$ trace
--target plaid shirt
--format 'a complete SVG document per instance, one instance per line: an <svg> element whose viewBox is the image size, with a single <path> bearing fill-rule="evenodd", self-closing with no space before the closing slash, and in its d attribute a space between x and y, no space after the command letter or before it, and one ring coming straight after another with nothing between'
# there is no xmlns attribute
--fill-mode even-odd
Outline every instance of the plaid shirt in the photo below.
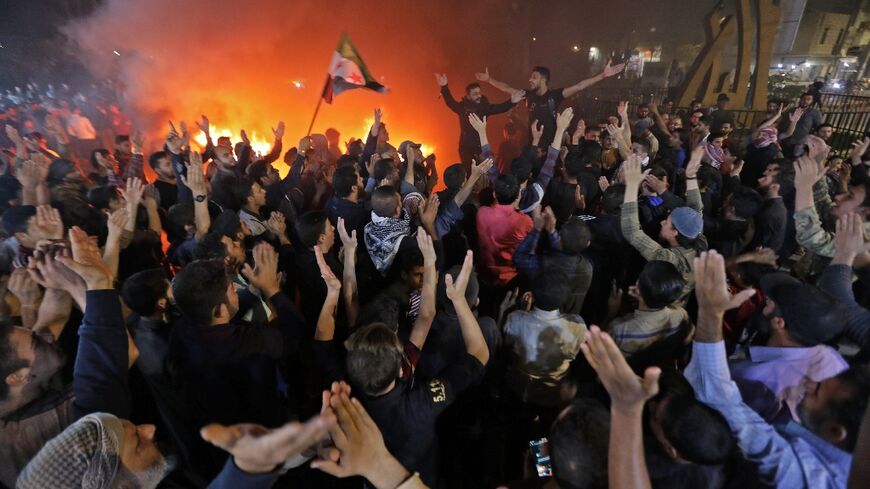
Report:
<svg viewBox="0 0 870 489"><path fill-rule="evenodd" d="M778 488L798 489L845 488L847 482L852 455L828 443L801 426L791 422L783 426L773 427L742 401L739 390L731 378L723 341L715 343L694 342L692 359L684 374L694 389L698 400L717 410L727 421L741 451L746 459L758 465L758 470L763 482Z"/></svg>
<svg viewBox="0 0 870 489"><path fill-rule="evenodd" d="M636 201L623 203L621 214L621 230L624 237L647 261L659 260L673 264L686 280L685 292L687 293L694 287L693 262L697 252L693 249L678 246L671 248L665 248L646 234L641 228L638 215L638 205ZM687 205L698 212L703 213L703 206L700 193L697 189L687 191ZM701 234L698 238L706 245L706 238Z"/></svg>

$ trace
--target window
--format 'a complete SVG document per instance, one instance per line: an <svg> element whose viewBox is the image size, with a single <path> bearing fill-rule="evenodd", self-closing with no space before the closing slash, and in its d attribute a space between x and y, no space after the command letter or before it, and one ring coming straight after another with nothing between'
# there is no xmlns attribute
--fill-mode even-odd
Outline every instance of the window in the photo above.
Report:
<svg viewBox="0 0 870 489"><path fill-rule="evenodd" d="M642 57L645 62L661 62L662 47L659 45L654 47L644 48L640 48L640 53Z"/></svg>
<svg viewBox="0 0 870 489"><path fill-rule="evenodd" d="M829 32L829 28L825 27L823 31L819 44L825 44Z"/></svg>

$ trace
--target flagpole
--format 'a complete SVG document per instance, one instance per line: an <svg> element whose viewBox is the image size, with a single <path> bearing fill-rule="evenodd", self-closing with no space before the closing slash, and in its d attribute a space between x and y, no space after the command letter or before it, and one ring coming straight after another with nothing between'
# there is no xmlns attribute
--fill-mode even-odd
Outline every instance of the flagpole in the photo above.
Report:
<svg viewBox="0 0 870 489"><path fill-rule="evenodd" d="M315 121L324 98L324 94L330 82L331 76L327 75L325 84L323 89L320 95L308 129L306 135L306 136L310 136Z"/></svg>

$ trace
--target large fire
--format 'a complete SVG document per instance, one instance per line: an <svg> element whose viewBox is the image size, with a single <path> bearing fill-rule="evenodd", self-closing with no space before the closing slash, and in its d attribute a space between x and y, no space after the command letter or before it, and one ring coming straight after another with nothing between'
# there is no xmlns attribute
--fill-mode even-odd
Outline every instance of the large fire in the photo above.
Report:
<svg viewBox="0 0 870 489"><path fill-rule="evenodd" d="M246 130L247 135L251 143L251 147L258 156L266 155L271 150L274 139L263 135L267 133L254 130L250 131ZM240 129L232 129L222 126L217 126L212 124L209 129L210 135L214 142L220 137L229 137L234 143L240 140ZM365 140L374 120L373 116L365 119L362 127L342 139L346 141L353 137ZM391 137L391 144L397 147L405 139L413 139L413 135L403 132L388 125ZM206 134L200 131L192 137L192 141L201 152L207 145ZM297 145L297 141L293 135L286 133L283 141L284 145L282 153ZM282 177L289 171L289 167L283 163L283 154L273 165ZM427 156L435 152L434 146L424 143L420 143L422 153ZM244 124L237 124L227 123L227 126L242 128ZM445 165L442 161L441 166Z"/></svg>
<svg viewBox="0 0 870 489"><path fill-rule="evenodd" d="M436 152L439 171L458 161L459 126L456 115L442 101L432 71L448 73L453 96L462 97L462 89L487 63L500 77L520 81L527 68L517 64L515 33L502 22L481 29L478 19L495 15L491 2L392 2L372 8L371 2L326 0L310 1L249 0L241 3L235 0L102 0L90 15L73 20L62 30L71 43L71 51L96 77L115 80L123 108L130 114L137 129L149 134L150 150L158 150L168 129L167 120L187 120L193 145L205 144L193 123L203 114L209 117L213 137L229 134L233 142L239 141L239 130L245 128L257 152L267 153L273 139L271 129L281 120L285 121L284 150L296 146L307 131L321 95L328 65L342 32L348 33L373 78L390 89L386 95L361 88L337 95L332 104L322 103L311 133L324 134L329 127L339 130L341 150L350 138L365 138L375 108L381 108L394 146L408 139L424 144L423 154ZM494 146L508 116L489 117L491 142ZM503 101L506 96L485 85L484 90L493 101ZM505 13L504 21L519 16L513 10ZM284 172L283 158L274 165ZM168 16L155 16L153 12L173 12ZM413 21L395 23L396 17Z"/></svg>

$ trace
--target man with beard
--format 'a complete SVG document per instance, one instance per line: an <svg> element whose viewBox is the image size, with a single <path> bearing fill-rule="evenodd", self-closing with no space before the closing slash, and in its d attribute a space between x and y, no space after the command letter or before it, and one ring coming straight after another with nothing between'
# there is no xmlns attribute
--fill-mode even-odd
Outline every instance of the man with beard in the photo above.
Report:
<svg viewBox="0 0 870 489"><path fill-rule="evenodd" d="M149 164L156 174L158 179L152 184L159 194L160 198L160 206L165 210L167 210L178 202L177 182L171 159L170 153L163 151L159 151L149 155Z"/></svg>
<svg viewBox="0 0 870 489"><path fill-rule="evenodd" d="M542 66L533 67L529 80L529 88L524 91L529 110L529 121L538 121L543 125L543 135L539 141L538 147L547 148L554 140L556 129L556 117L558 108L563 100L574 95L598 82L622 72L625 64L612 65L608 62L601 73L565 88L549 88L550 70ZM499 90L512 95L518 90L504 83L491 78L488 69L484 72L476 74L477 81L487 82Z"/></svg>
<svg viewBox="0 0 870 489"><path fill-rule="evenodd" d="M760 212L755 218L756 233L752 248L759 247L769 248L778 254L781 260L788 257L781 251L784 249L789 213L783 199L783 195L789 195L793 194L794 178L793 169L787 165L782 166L777 162L771 162L767 166L762 177L758 179L758 191L765 197L765 203Z"/></svg>
<svg viewBox="0 0 870 489"><path fill-rule="evenodd" d="M77 358L71 421L78 419L64 431L46 443L21 473L15 486L20 488L103 487L155 488L172 467L172 461L155 442L156 426L148 424L135 425L129 421L132 409L129 380L126 370L131 362L118 292L113 287L113 276L101 258L99 247L80 229L74 228L69 232L73 257L63 256L59 260L77 275L76 281L83 282L83 301L80 305L85 313L79 332L80 340ZM305 424L285 426L273 432L257 425L238 426L228 430L220 426L207 426L201 436L217 446L227 449L233 457L210 487L270 488L280 474L278 467L323 436L333 422L330 416L320 416ZM33 339L10 339L15 352L25 356L22 368L14 371L12 376L26 379L36 374L29 366L33 361ZM211 306L218 302L225 318L227 297L222 299L212 296ZM253 432L259 435L259 449L251 445ZM272 433L283 435L277 440L272 437ZM206 308L208 317L216 311Z"/></svg>
<svg viewBox="0 0 870 489"><path fill-rule="evenodd" d="M813 94L807 93L803 93L799 99L798 106L787 112L787 116L781 120L779 129L780 133L791 134L786 138L782 138L783 154L787 156L795 155L796 156L803 154L803 146L808 135L823 122L823 117L820 111L816 108L811 106L814 100ZM793 114L797 120L792 131L789 124L792 119Z"/></svg>
<svg viewBox="0 0 870 489"><path fill-rule="evenodd" d="M58 282L60 265L51 257L44 263L40 261L38 270L36 259L32 260L34 271L39 270L44 284L51 287L46 289L43 299L39 303L39 288L24 269L15 270L10 281L10 288L22 304L22 309L38 307L39 313L34 330L13 326L12 320L7 318L0 319L0 376L4 381L0 383L0 457L0 485L13 488L18 474L45 443L74 421L73 414L74 395L72 387L60 385L55 376L65 364L66 358L56 342L64 328L71 310L70 294L59 288L65 285ZM51 324L44 324L50 314L58 318Z"/></svg>
<svg viewBox="0 0 870 489"><path fill-rule="evenodd" d="M695 285L699 311L691 361L684 373L694 389L697 399L720 412L727 421L743 456L755 466L761 481L778 488L845 488L861 419L867 408L867 400L870 395L870 376L865 366L855 366L832 377L804 379L790 371L788 377L806 389L801 394L796 410L800 422L774 426L758 415L742 397L731 377L723 340L722 323L725 312L738 306L754 294L755 290L745 290L732 296L727 286L724 259L714 251L702 253L694 262ZM838 321L837 300L816 290L807 295L806 285L791 284L781 281L777 283L767 282L763 288L774 296L763 310L770 319L770 340L794 341L799 333L809 334L806 339L831 338L830 327L842 324L843 318ZM773 381L784 376L770 376Z"/></svg>
<svg viewBox="0 0 870 489"><path fill-rule="evenodd" d="M459 101L455 100L450 91L446 74L435 73L435 77L441 89L441 96L448 107L459 116L460 130L459 152L461 160L466 170L466 174L470 175L472 158L482 162L480 155L482 151L477 133L469 123L468 116L473 113L482 119L487 116L505 113L526 96L523 91L514 91L511 95L510 99L498 104L491 104L487 98L482 95L480 83L472 83L466 86L465 96Z"/></svg>

